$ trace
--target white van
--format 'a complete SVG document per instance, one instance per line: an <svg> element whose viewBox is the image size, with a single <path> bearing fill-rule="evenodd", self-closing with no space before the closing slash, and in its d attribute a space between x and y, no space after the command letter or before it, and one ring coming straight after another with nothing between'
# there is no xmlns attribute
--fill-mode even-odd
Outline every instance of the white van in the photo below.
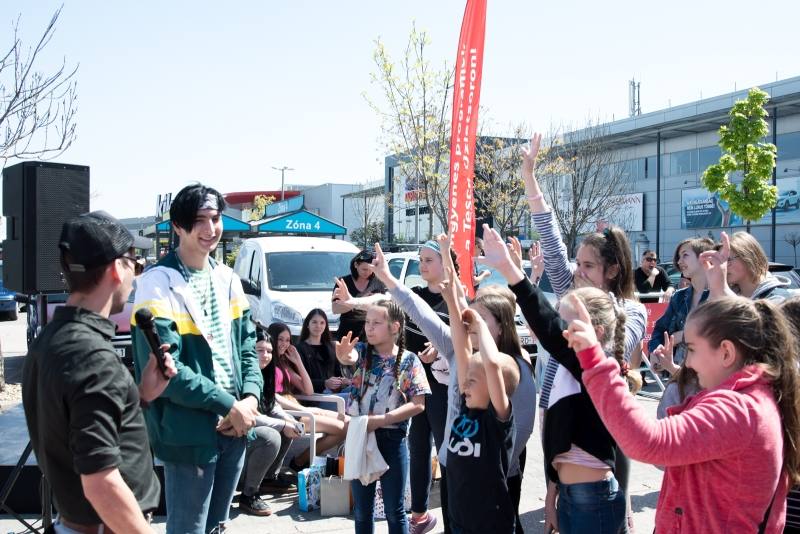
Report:
<svg viewBox="0 0 800 534"><path fill-rule="evenodd" d="M247 239L243 242L236 259L234 269L241 279L243 287L249 301L253 319L266 326L273 322L282 322L288 325L293 336L299 336L304 318L311 309L322 308L328 316L330 331L335 332L338 328L339 316L331 313L331 297L335 283L334 278L348 275L351 258L361 250L350 242L326 238L286 236L274 236Z"/></svg>

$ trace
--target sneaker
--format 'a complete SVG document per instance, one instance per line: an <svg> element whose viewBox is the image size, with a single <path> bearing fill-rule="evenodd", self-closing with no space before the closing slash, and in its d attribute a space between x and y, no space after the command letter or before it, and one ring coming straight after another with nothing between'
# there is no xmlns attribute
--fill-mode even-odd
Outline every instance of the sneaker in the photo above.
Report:
<svg viewBox="0 0 800 534"><path fill-rule="evenodd" d="M260 493L284 494L296 491L295 484L280 474L276 479L265 478L262 482L260 488Z"/></svg>
<svg viewBox="0 0 800 534"><path fill-rule="evenodd" d="M409 521L409 534L424 534L432 530L435 526L437 522L436 517L429 513L426 513L426 516L421 520L416 522L412 520Z"/></svg>
<svg viewBox="0 0 800 534"><path fill-rule="evenodd" d="M268 516L272 514L272 512L268 504L264 501L258 493L252 496L248 496L241 494L239 502L239 510L250 515L263 516Z"/></svg>

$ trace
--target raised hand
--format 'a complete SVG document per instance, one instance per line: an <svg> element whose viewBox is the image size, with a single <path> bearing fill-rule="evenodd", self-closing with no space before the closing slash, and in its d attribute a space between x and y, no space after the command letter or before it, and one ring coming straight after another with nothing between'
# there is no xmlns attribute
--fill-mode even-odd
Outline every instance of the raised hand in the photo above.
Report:
<svg viewBox="0 0 800 534"><path fill-rule="evenodd" d="M295 346L290 344L287 350L287 354L286 355L288 360L297 367L299 368L300 365L302 365L302 360L300 355Z"/></svg>
<svg viewBox="0 0 800 534"><path fill-rule="evenodd" d="M378 280L382 282L388 289L396 286L398 282L396 278L391 273L381 247L379 243L374 243L374 259L372 262L372 270Z"/></svg>
<svg viewBox="0 0 800 534"><path fill-rule="evenodd" d="M520 269L524 268L523 267L522 260L523 260L522 253L522 247L520 242L518 238L513 236L509 238L509 242L508 247L511 258L516 266Z"/></svg>
<svg viewBox="0 0 800 534"><path fill-rule="evenodd" d="M721 248L717 251L708 251L702 252L699 256L700 265L704 268L710 298L718 298L725 295L734 294L727 284L727 263L730 257L730 239L726 232L721 232Z"/></svg>
<svg viewBox="0 0 800 534"><path fill-rule="evenodd" d="M521 150L523 155L522 168L523 177L527 179L528 176L533 177L534 170L536 161L540 148L542 137L541 133L534 133L530 141L529 147L527 148L523 146Z"/></svg>
<svg viewBox="0 0 800 534"><path fill-rule="evenodd" d="M660 368L665 369L671 376L680 368L675 364L673 354L674 354L675 336L671 335L667 332L664 332L664 343L657 346L652 353L652 357L656 359Z"/></svg>
<svg viewBox="0 0 800 534"><path fill-rule="evenodd" d="M341 303L345 305L349 303L352 298L351 294L350 294L346 284L343 279L339 278L335 278L335 282L336 286L334 290L332 300L337 300Z"/></svg>
<svg viewBox="0 0 800 534"><path fill-rule="evenodd" d="M533 280L538 283L542 276L545 268L544 264L543 255L540 242L537 241L533 243L529 252L529 257L531 264L532 271L531 275Z"/></svg>
<svg viewBox="0 0 800 534"><path fill-rule="evenodd" d="M476 334L480 336L482 329L485 324L482 317L474 310L470 309L466 309L461 313L462 320L467 327L467 332L471 334Z"/></svg>
<svg viewBox="0 0 800 534"><path fill-rule="evenodd" d="M449 252L452 245L452 239L450 235L442 233L436 236L436 240L440 247L440 252L443 258L443 260L447 254L449 257Z"/></svg>
<svg viewBox="0 0 800 534"><path fill-rule="evenodd" d="M444 301L449 305L457 306L459 296L458 293L458 286L459 282L455 274L455 270L450 266L445 266L445 278L438 284Z"/></svg>
<svg viewBox="0 0 800 534"><path fill-rule="evenodd" d="M563 332L564 338L568 341L568 345L576 353L586 350L599 344L596 333L591 321L591 317L582 301L573 293L570 293L564 299L576 314L577 318L570 323L567 330Z"/></svg>
<svg viewBox="0 0 800 534"><path fill-rule="evenodd" d="M353 338L351 330L339 341L336 341L335 348L336 355L340 362L351 359L351 355L359 339L358 337Z"/></svg>
<svg viewBox="0 0 800 534"><path fill-rule="evenodd" d="M484 255L476 257L475 260L482 264L495 268L502 271L502 268L514 267L514 262L507 246L497 231L488 227L485 223L483 226L484 232L484 248L483 246Z"/></svg>

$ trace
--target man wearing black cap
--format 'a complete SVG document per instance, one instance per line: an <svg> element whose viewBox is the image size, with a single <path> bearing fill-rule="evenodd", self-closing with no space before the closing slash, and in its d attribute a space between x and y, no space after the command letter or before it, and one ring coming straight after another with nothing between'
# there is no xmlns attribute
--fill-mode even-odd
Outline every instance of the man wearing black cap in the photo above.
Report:
<svg viewBox="0 0 800 534"><path fill-rule="evenodd" d="M54 526L57 533L153 532L145 517L158 506L160 487L155 475L140 402L155 399L168 384L151 353L139 387L116 354L110 340L115 333L115 325L107 317L122 310L132 287L135 263L134 248L150 248L150 240L135 237L116 220L105 212L97 211L71 219L64 224L60 239L61 267L71 293L65 305L56 309L51 320L31 345L23 369L23 404L30 437L40 469L52 487L59 516ZM176 374L172 358L167 355L167 377Z"/></svg>

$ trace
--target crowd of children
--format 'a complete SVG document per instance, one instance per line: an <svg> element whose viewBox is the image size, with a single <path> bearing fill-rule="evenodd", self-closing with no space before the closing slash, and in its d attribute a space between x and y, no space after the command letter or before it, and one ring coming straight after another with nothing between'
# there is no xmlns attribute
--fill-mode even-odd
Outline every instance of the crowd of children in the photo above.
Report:
<svg viewBox="0 0 800 534"><path fill-rule="evenodd" d="M763 250L749 234L722 235L718 245L706 237L683 240L675 250L674 263L689 283L673 293L665 314L657 320L648 348L653 366L671 375L655 420L648 417L633 395L642 387L642 376L629 364L643 344L647 316L635 293L630 243L622 230L614 227L583 237L572 264L533 170L541 138L537 134L524 154L522 173L534 225L542 238L533 253L548 277L559 301L555 307L537 285L541 272L529 278L523 270L519 242L505 243L498 233L484 225L479 262L505 277L508 286L480 287L473 300L467 301L447 235L425 243L420 250L422 288L408 288L394 277L379 245L354 257L349 278L337 280L333 296L335 310L346 315L334 343L323 310L313 310L305 320L297 350L289 343L289 328L279 324L268 327L273 355L261 359L265 385L255 441L248 447L242 508L263 515L268 506L257 498L259 485L282 485L276 471L301 421L287 415L283 409L304 409L292 395L337 392L346 398L345 416L314 408L317 428L325 434L316 450L327 450L345 439L350 419L366 417L366 426L388 468L379 475L389 532L420 534L434 530L437 520L428 512L431 483L431 445L439 455L444 533L523 532L518 513L526 449L538 409L545 464L545 532L618 534L633 531L628 486L629 458L664 467L664 476L656 514L656 532L780 532L787 523L787 493L800 480L798 362L800 299L791 299L784 280L770 274ZM372 533L375 484L351 481L356 533ZM517 305L548 361L535 380L530 356L522 349L515 320ZM412 492L410 517L403 502L407 484ZM301 453L291 464L300 470L310 460Z"/></svg>

